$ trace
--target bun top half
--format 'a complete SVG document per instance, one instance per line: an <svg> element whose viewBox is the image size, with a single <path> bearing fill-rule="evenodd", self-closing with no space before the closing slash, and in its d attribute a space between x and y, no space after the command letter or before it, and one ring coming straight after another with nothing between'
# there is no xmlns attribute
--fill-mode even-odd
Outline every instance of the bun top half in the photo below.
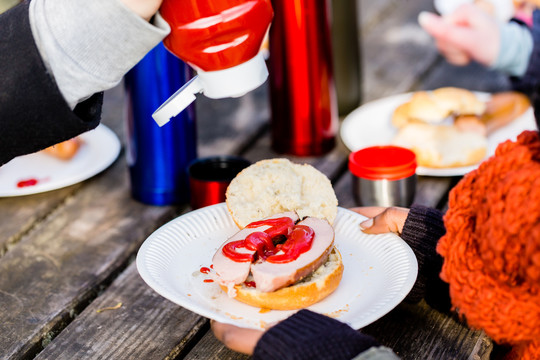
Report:
<svg viewBox="0 0 540 360"><path fill-rule="evenodd" d="M392 122L394 126L400 128L412 122L422 122L432 124L436 124L440 123L448 117L462 115L482 115L486 109L486 103L478 98L474 93L466 89L451 87L444 87L429 91L419 91L414 93L409 101L397 108L393 115Z"/></svg>
<svg viewBox="0 0 540 360"><path fill-rule="evenodd" d="M278 213L290 211L295 211L301 218L309 216L325 219L332 225L336 217L338 202L330 180L321 172L309 164L297 164L283 158L261 160L242 170L232 181L226 190L226 203L229 211L235 222L241 229L250 223Z"/></svg>

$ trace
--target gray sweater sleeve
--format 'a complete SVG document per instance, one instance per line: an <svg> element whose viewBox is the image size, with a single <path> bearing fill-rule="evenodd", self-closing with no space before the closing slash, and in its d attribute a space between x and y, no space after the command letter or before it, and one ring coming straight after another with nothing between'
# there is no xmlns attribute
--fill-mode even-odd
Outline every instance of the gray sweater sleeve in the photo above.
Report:
<svg viewBox="0 0 540 360"><path fill-rule="evenodd" d="M30 5L29 13L31 29L38 49L48 70L53 76L63 96L72 108L95 93L111 88L118 84L126 73L171 31L165 23L164 27L156 27L134 13L118 0L33 0Z"/></svg>
<svg viewBox="0 0 540 360"><path fill-rule="evenodd" d="M494 64L489 68L505 73L510 76L523 76L523 75L527 69L533 46L533 42L531 33L527 26L512 21L501 26L500 29L500 50L497 58Z"/></svg>

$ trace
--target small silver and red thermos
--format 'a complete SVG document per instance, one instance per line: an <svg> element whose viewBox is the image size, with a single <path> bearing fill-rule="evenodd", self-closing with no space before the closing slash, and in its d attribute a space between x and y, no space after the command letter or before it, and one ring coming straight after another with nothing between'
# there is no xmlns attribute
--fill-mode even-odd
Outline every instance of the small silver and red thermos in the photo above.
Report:
<svg viewBox="0 0 540 360"><path fill-rule="evenodd" d="M368 147L349 154L349 169L353 176L352 181L353 194L358 205L365 206L382 206L386 207L393 206L410 207L414 199L417 179L416 172L417 165L415 153L408 149L389 145Z"/></svg>

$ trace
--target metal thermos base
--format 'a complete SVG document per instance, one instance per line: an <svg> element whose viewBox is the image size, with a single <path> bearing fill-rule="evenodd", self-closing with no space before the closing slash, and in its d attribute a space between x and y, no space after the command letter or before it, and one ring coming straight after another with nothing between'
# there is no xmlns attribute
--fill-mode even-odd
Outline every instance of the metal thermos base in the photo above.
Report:
<svg viewBox="0 0 540 360"><path fill-rule="evenodd" d="M384 179L378 180L371 180L355 177L353 175L353 192L355 199L360 206L382 206L387 207L392 206L409 207L413 202L415 193L417 177L416 174L409 177L397 180L388 180Z"/></svg>

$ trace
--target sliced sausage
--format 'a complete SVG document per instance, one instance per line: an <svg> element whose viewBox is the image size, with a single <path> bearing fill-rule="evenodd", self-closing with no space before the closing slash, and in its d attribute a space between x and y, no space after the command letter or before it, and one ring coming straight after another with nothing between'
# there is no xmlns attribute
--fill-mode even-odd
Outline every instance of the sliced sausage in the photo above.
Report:
<svg viewBox="0 0 540 360"><path fill-rule="evenodd" d="M256 289L263 292L271 292L295 283L311 273L326 261L333 245L334 239L334 231L332 226L325 220L309 217L297 224L304 225L313 229L315 235L310 249L304 253L300 255L297 259L287 263L273 263L266 261L254 263L251 267L251 271L256 285Z"/></svg>
<svg viewBox="0 0 540 360"><path fill-rule="evenodd" d="M244 282L249 274L251 265L250 261L238 262L234 261L223 254L223 247L230 242L243 240L252 233L257 232L262 232L271 226L263 225L255 228L244 228L225 241L215 254L212 260L213 264L213 268L216 274L217 280L219 283L229 288L234 285ZM290 217L295 223L299 219L297 213L292 212L282 213L266 218L269 219L284 217ZM255 250L241 249L236 250L241 253L254 254Z"/></svg>

